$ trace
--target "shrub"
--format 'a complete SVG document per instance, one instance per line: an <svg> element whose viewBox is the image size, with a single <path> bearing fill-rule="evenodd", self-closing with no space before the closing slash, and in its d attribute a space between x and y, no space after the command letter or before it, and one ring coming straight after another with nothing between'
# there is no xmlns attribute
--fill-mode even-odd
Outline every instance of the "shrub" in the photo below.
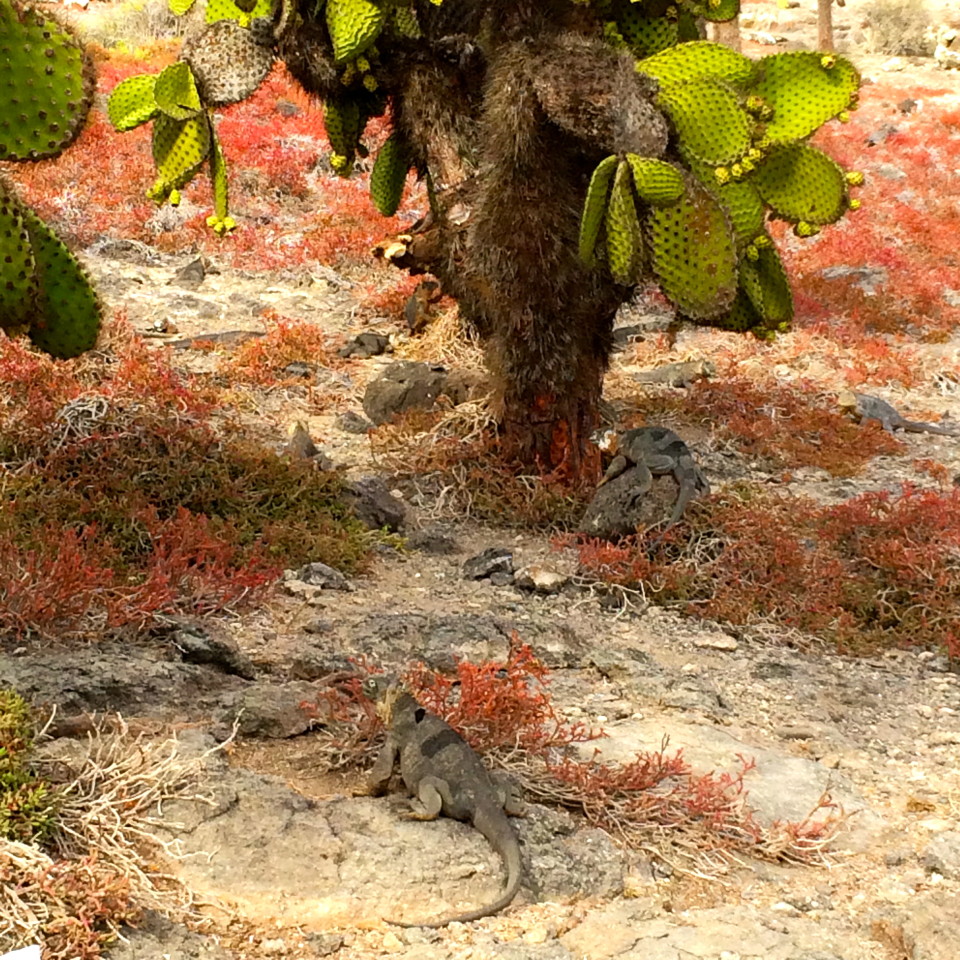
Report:
<svg viewBox="0 0 960 960"><path fill-rule="evenodd" d="M59 800L55 789L31 769L30 762L35 732L32 714L27 702L12 690L0 689L0 838L24 843L33 842L39 843L51 839L56 828L56 817Z"/></svg>
<svg viewBox="0 0 960 960"><path fill-rule="evenodd" d="M932 54L934 45L931 33L932 22L931 13L925 0L871 0L862 7L862 14L867 22L866 32L868 45L871 52L900 56L928 56Z"/></svg>

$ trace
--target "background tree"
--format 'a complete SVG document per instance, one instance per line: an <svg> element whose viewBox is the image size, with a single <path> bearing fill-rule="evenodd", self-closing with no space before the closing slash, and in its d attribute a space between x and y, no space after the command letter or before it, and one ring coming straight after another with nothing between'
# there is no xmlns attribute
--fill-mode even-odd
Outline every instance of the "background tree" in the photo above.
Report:
<svg viewBox="0 0 960 960"><path fill-rule="evenodd" d="M495 383L505 455L529 467L588 482L597 477L598 455L591 443L616 313L640 282L655 281L684 318L766 335L789 324L793 309L783 267L764 225L767 211L790 221L804 237L842 216L851 203L843 170L804 141L821 125L854 105L859 77L845 60L808 53L776 55L755 63L724 47L700 40L703 17L725 22L738 14L740 0L286 0L276 12L268 0L238 6L231 0L207 0L208 29L185 45L180 62L156 77L134 77L119 85L110 99L111 117L120 130L153 119L158 179L150 195L169 200L209 160L215 199L214 230L230 230L224 164L208 109L249 96L263 78L276 51L303 87L323 99L335 170L350 175L367 119L388 112L394 133L378 155L370 180L374 198L383 213L395 211L410 166L427 179L430 212L391 256L400 267L436 275L483 340ZM193 0L172 0L179 13Z"/></svg>

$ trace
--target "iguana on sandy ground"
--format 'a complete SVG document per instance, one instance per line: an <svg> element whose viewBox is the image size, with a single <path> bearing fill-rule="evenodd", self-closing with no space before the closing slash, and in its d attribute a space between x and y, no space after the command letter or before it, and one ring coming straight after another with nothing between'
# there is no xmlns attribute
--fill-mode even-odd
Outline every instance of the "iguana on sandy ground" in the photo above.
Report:
<svg viewBox="0 0 960 960"><path fill-rule="evenodd" d="M689 388L696 380L713 377L716 373L716 365L711 361L701 359L671 363L649 370L632 374L632 379L642 384L663 384L679 388Z"/></svg>
<svg viewBox="0 0 960 960"><path fill-rule="evenodd" d="M463 821L469 821L488 841L504 862L507 872L506 886L502 896L488 906L433 922L409 923L388 919L390 923L401 926L439 928L453 922L468 922L492 915L506 907L519 891L522 873L521 855L518 838L506 815L522 815L522 805L513 795L509 786L494 779L473 750L442 718L428 711L399 683L390 677L369 677L362 685L363 693L376 704L376 711L387 727L387 739L369 775L368 790L373 796L385 792L398 758L402 778L413 798L408 819L431 820L442 814Z"/></svg>
<svg viewBox="0 0 960 960"><path fill-rule="evenodd" d="M931 423L907 420L890 404L879 398L847 390L842 392L838 398L838 405L862 423L877 421L888 432L892 434L895 429L900 429L910 432L923 432L946 436L960 436L960 430L948 428Z"/></svg>
<svg viewBox="0 0 960 960"><path fill-rule="evenodd" d="M675 432L663 427L640 427L618 435L613 431L607 431L601 440L600 447L616 454L598 486L604 485L632 467L646 468L647 476L638 486L650 489L653 477L672 474L679 487L679 491L667 529L678 522L690 500L699 495L709 494L710 488L708 481L696 463L688 446Z"/></svg>

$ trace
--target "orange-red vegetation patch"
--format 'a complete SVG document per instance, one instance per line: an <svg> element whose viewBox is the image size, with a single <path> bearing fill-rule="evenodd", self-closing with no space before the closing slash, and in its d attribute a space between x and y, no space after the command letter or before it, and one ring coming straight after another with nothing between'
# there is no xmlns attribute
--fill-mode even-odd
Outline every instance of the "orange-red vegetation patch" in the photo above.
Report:
<svg viewBox="0 0 960 960"><path fill-rule="evenodd" d="M721 436L730 440L744 453L777 467L819 467L837 476L855 475L873 456L901 451L900 443L879 428L861 427L826 402L818 390L803 382L783 384L772 381L753 381L742 377L698 382L681 397L662 394L642 400L639 405L646 419L655 422L658 414L666 412L673 418L692 423L708 424Z"/></svg>
<svg viewBox="0 0 960 960"><path fill-rule="evenodd" d="M151 353L136 337L115 336L117 353L107 360L92 356L61 362L33 352L23 342L0 338L0 585L0 633L70 636L147 623L157 613L187 610L202 613L219 610L255 595L287 566L320 559L347 571L364 567L371 538L339 499L340 478L304 462L292 462L249 440L222 415L212 424L218 398L193 378L174 371L164 353Z"/></svg>
<svg viewBox="0 0 960 960"><path fill-rule="evenodd" d="M615 544L582 538L576 543L584 572L613 583L642 584L646 592L694 614L742 625L766 620L834 640L841 649L866 650L882 647L916 645L942 648L954 659L960 658L960 572L954 560L960 545L960 490L934 491L905 485L900 493L868 492L838 505L826 506L806 497L784 496L752 486L740 486L691 506L686 527L667 533L664 545L656 548L636 536Z"/></svg>

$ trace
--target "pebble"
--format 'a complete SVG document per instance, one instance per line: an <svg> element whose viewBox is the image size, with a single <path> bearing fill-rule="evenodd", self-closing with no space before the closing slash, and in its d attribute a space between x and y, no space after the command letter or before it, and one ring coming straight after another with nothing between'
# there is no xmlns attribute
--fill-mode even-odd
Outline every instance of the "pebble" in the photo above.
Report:
<svg viewBox="0 0 960 960"><path fill-rule="evenodd" d="M724 635L717 636L699 637L694 640L694 647L712 649L723 651L736 651L739 647L738 642L732 637Z"/></svg>

